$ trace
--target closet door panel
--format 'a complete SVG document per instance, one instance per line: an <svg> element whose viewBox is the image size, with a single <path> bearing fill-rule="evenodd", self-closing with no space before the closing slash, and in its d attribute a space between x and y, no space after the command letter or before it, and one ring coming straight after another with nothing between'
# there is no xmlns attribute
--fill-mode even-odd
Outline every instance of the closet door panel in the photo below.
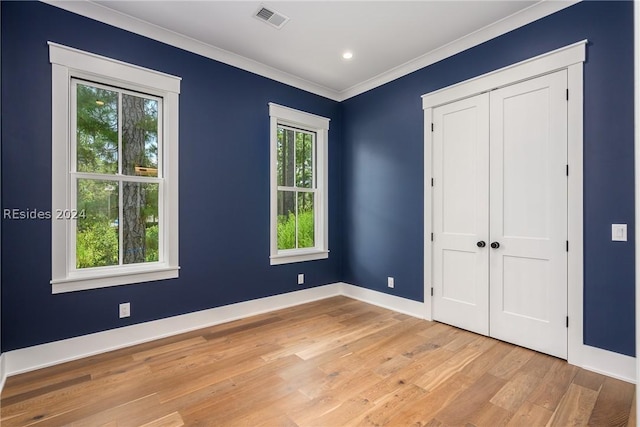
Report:
<svg viewBox="0 0 640 427"><path fill-rule="evenodd" d="M566 250L567 228L567 106L566 95L567 81L565 70L492 91L490 97L490 240L500 245L491 249L490 264L490 335L497 338L563 358L567 356L567 332L565 324L567 309L567 255Z"/></svg>
<svg viewBox="0 0 640 427"><path fill-rule="evenodd" d="M436 320L482 334L488 335L488 253L488 174L489 98L487 93L435 108L433 112L434 133L433 138L434 207L433 218L434 244L433 259L434 290L433 315ZM485 241L485 247L477 246L480 241Z"/></svg>

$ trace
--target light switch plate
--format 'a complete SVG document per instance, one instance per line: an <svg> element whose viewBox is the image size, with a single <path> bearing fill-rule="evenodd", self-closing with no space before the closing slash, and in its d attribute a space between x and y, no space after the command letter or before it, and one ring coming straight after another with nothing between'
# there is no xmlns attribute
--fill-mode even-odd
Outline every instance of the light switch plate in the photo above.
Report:
<svg viewBox="0 0 640 427"><path fill-rule="evenodd" d="M627 224L612 224L612 241L627 241Z"/></svg>

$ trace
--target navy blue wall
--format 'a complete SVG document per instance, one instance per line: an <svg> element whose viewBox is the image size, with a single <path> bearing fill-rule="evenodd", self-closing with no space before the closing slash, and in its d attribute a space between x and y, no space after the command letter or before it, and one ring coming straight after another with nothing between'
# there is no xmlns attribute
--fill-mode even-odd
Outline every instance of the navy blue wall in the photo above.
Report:
<svg viewBox="0 0 640 427"><path fill-rule="evenodd" d="M51 209L51 192L51 77L46 40L52 41L183 77L180 105L180 241L181 277L175 280L56 295L50 293L50 223L46 221L6 221L2 222L2 347L4 351L245 300L297 290L296 273L304 273L308 286L343 281L422 302L423 298L423 120L420 95L583 39L589 39L585 78L585 248L585 343L629 355L634 354L634 244L610 242L610 223L628 223L633 237L633 15L631 2L583 2L340 104L37 2L2 2L2 208ZM269 267L268 102L275 102L331 118L330 143L330 260ZM117 320L117 304L131 300L133 317ZM386 276L396 277L396 289L386 288Z"/></svg>
<svg viewBox="0 0 640 427"><path fill-rule="evenodd" d="M51 238L50 221L3 221L2 244L2 347L4 351L136 323L339 281L341 276L340 175L341 107L339 103L273 81L67 12L39 2L2 2L2 208L51 210L51 67L49 63L47 40L182 77L180 102L180 279L55 295L51 295ZM278 266L269 266L269 127L268 102L274 102L331 118L329 137L330 259L326 260ZM118 320L118 303L132 302L132 318ZM306 286L297 286L297 273L305 273Z"/></svg>
<svg viewBox="0 0 640 427"><path fill-rule="evenodd" d="M344 102L343 121L344 203L342 213L346 233L344 249L344 281L379 291L391 293L418 301L423 301L423 116L420 95L584 39L589 39L587 51L588 59L584 67L584 210L585 244L584 325L586 344L630 355L635 354L634 307L634 242L611 242L611 223L629 223L629 236L634 236L633 117L633 2L583 2ZM395 289L386 288L386 276L396 276Z"/></svg>

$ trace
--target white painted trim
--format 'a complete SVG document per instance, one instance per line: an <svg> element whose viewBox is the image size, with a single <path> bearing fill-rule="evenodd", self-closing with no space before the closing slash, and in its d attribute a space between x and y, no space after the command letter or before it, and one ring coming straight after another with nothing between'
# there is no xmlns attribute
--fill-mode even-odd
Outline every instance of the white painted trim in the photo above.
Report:
<svg viewBox="0 0 640 427"><path fill-rule="evenodd" d="M572 364L588 370L626 381L632 383L636 383L636 358L586 345L581 345L579 357L574 357L576 359L568 362Z"/></svg>
<svg viewBox="0 0 640 427"><path fill-rule="evenodd" d="M337 92L333 90L234 53L174 32L112 10L93 2L73 0L69 1L49 0L42 0L43 2L80 15L159 41L168 45L194 53L256 74L334 100L339 100Z"/></svg>
<svg viewBox="0 0 640 427"><path fill-rule="evenodd" d="M74 202L71 173L75 170L72 160L73 142L70 134L71 110L74 102L70 98L71 78L88 78L107 84L154 94L163 98L162 130L163 134L163 150L161 208L162 259L157 263L149 263L139 266L120 266L77 271L72 260L75 246L70 221L51 221L52 235L52 293L59 293L175 278L179 276L178 159L178 147L179 97L181 78L54 43L48 41L50 61L52 65L52 211L70 208Z"/></svg>
<svg viewBox="0 0 640 427"><path fill-rule="evenodd" d="M569 317L568 338L568 361L573 364L583 366L582 358L587 352L584 343L584 303L584 250L583 233L584 223L583 200L583 98L583 63L567 66L568 88L569 92L567 134L567 141L569 172L568 181L568 203L567 210L568 226L567 230L569 243L567 274L568 285L567 290L567 312Z"/></svg>
<svg viewBox="0 0 640 427"><path fill-rule="evenodd" d="M328 239L328 134L330 120L331 119L269 102L270 126L270 265L279 265L291 263L325 259L329 258ZM277 177L277 131L279 125L287 125L315 132L316 153L315 160L315 176L316 180L314 213L315 217L315 247L300 249L279 250L277 246L277 224L278 220L277 203L278 186Z"/></svg>
<svg viewBox="0 0 640 427"><path fill-rule="evenodd" d="M575 0L549 1L539 1L530 7L417 58L345 90L337 90L320 85L282 71L239 55L162 28L149 23L112 10L93 2L79 1L43 0L43 2L77 14L103 22L150 38L256 74L337 101L342 101L370 90L492 39L559 11L579 2Z"/></svg>
<svg viewBox="0 0 640 427"><path fill-rule="evenodd" d="M6 364L6 353L1 353L0 356L0 394L2 393L8 374L7 375Z"/></svg>
<svg viewBox="0 0 640 427"><path fill-rule="evenodd" d="M269 115L277 117L280 121L289 123L295 126L301 126L310 127L318 129L329 130L330 119L325 117L303 111L280 105L270 102L269 104Z"/></svg>
<svg viewBox="0 0 640 427"><path fill-rule="evenodd" d="M52 281L52 293L56 294L90 289L94 289L137 283L170 279L179 277L179 267L172 267L162 264L149 268L130 269L126 267L119 269L115 272L102 275L83 275L79 277L70 276L69 278Z"/></svg>
<svg viewBox="0 0 640 427"><path fill-rule="evenodd" d="M424 111L424 210L424 256L423 267L424 281L424 315L427 320L433 320L433 299L430 291L434 287L433 282L432 266L433 260L433 245L431 241L431 234L433 231L432 221L433 211L433 189L430 182L433 178L433 138L432 125L433 121L433 108L426 108Z"/></svg>
<svg viewBox="0 0 640 427"><path fill-rule="evenodd" d="M421 319L425 319L424 312L424 303L415 301L392 295L345 283L342 283L342 295L370 304L374 305Z"/></svg>
<svg viewBox="0 0 640 427"><path fill-rule="evenodd" d="M50 62L53 64L62 65L68 68L99 76L108 76L110 80L117 80L122 81L129 85L133 83L143 88L168 92L180 93L180 84L181 78L179 77L98 55L49 41Z"/></svg>
<svg viewBox="0 0 640 427"><path fill-rule="evenodd" d="M240 319L289 307L341 295L418 318L424 319L424 303L418 302L345 283L339 282L308 289L229 305L162 319L35 346L24 348L3 353L0 357L0 382L7 376L23 373L98 354ZM634 383L635 369L634 358L583 345L579 366L597 372Z"/></svg>
<svg viewBox="0 0 640 427"><path fill-rule="evenodd" d="M422 96L423 102L423 109L432 108L501 87L566 68L571 65L583 63L586 59L586 49L587 39L537 56L461 82L429 93Z"/></svg>
<svg viewBox="0 0 640 427"><path fill-rule="evenodd" d="M583 268L583 78L583 63L586 58L586 40L556 50L427 94L422 97L425 123L425 143L424 186L425 208L424 235L425 258L424 262L425 280L424 284L425 304L432 305L430 294L432 269L431 242L430 237L432 230L431 212L433 208L430 182L432 175L432 134L431 130L432 112L434 107L469 97L489 90L525 80L562 69L567 69L569 94L568 107L568 159L569 167L568 190L568 237L569 242L568 265L568 305L567 310L569 318L568 339L568 362L580 366L588 363L584 360L590 354L583 344L583 297L584 291ZM600 366L596 360L595 365Z"/></svg>
<svg viewBox="0 0 640 427"><path fill-rule="evenodd" d="M151 341L268 312L338 295L342 293L340 284L332 284L224 306L105 331L15 350L4 353L7 359L7 375L14 375L126 347Z"/></svg>
<svg viewBox="0 0 640 427"><path fill-rule="evenodd" d="M562 1L540 1L530 7L452 42L373 78L340 92L340 100L344 100L365 92L428 66L509 32L580 2L582 0L564 0Z"/></svg>

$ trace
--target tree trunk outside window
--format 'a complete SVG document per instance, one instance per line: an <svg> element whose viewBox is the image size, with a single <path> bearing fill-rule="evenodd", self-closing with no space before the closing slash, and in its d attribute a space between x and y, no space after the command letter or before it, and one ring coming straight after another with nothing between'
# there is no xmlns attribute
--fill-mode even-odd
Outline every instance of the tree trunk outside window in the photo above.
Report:
<svg viewBox="0 0 640 427"><path fill-rule="evenodd" d="M143 214L146 201L144 187L142 183L124 181L123 186L123 216L122 220L123 242L123 263L127 264L144 262L146 249L145 234L145 225L146 219ZM142 165L144 161L145 139L145 131L141 125L145 117L144 104L144 98L123 94L122 99L122 174L130 176L136 176L135 167Z"/></svg>

